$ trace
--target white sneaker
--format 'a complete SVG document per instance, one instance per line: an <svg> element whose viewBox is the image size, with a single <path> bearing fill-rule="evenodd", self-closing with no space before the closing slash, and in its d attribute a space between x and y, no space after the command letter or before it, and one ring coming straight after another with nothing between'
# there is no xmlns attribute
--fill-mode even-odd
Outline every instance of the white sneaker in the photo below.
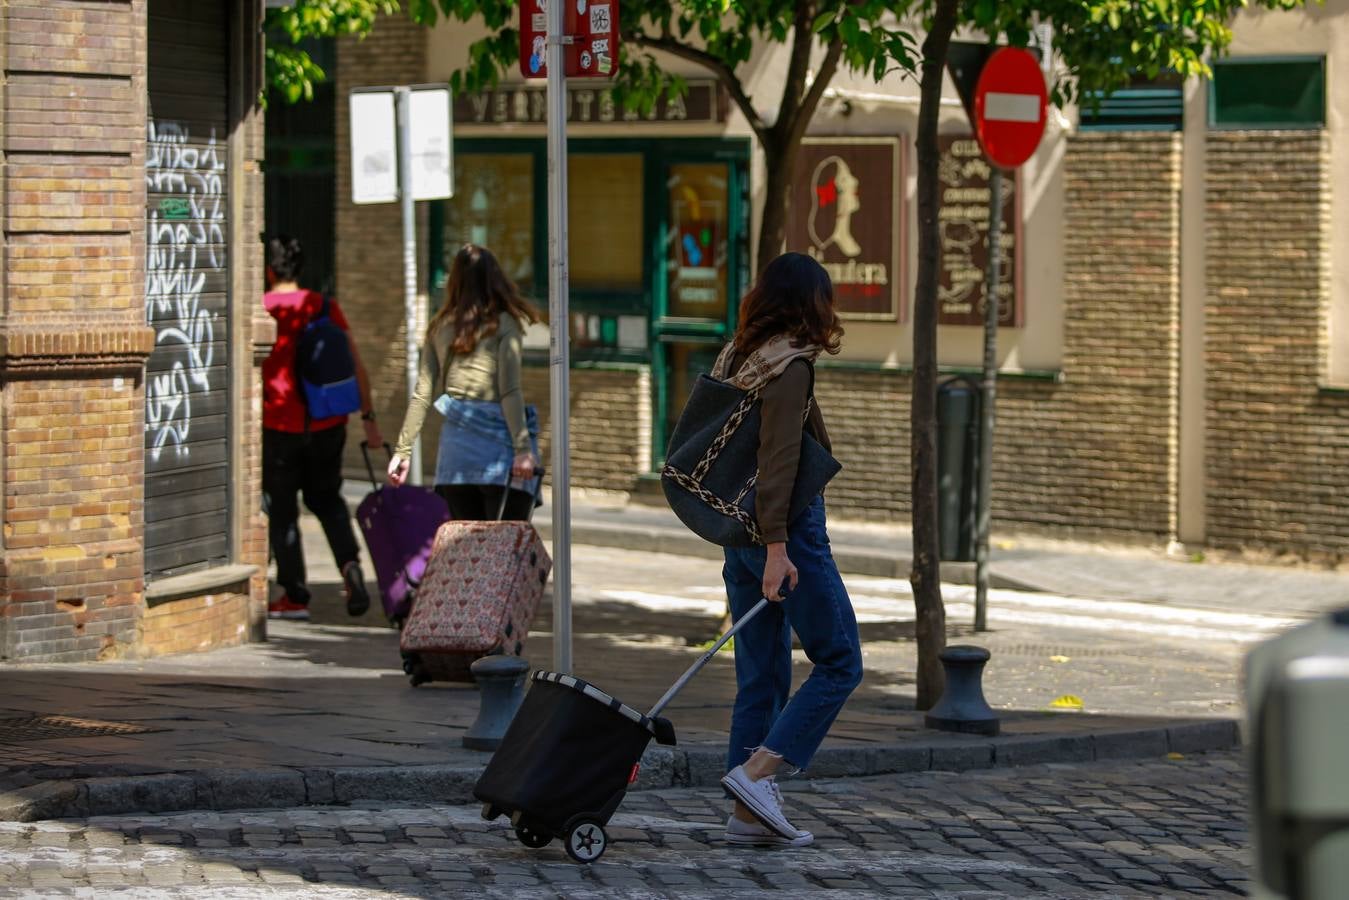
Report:
<svg viewBox="0 0 1349 900"><path fill-rule="evenodd" d="M790 841L805 833L791 825L783 813L781 807L781 793L773 778L764 778L757 781L750 778L742 766L738 766L721 779L722 784L757 818L767 827Z"/></svg>
<svg viewBox="0 0 1349 900"><path fill-rule="evenodd" d="M800 831L795 839L785 838L758 822L747 823L732 815L728 820L724 839L730 844L745 846L776 847L802 847L810 845L813 841L813 835L807 831Z"/></svg>

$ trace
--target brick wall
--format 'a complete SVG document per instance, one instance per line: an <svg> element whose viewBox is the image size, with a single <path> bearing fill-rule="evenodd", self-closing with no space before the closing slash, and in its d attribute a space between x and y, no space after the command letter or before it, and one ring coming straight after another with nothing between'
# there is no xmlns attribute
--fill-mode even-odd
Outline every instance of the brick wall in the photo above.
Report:
<svg viewBox="0 0 1349 900"><path fill-rule="evenodd" d="M1180 143L1176 134L1074 135L1065 160L1068 185L1065 256L1066 300L1062 383L1013 377L999 380L993 480L993 514L997 523L1069 533L1163 538L1173 533L1177 442L1176 407L1178 368ZM911 380L908 374L858 371L822 366L817 389L837 455L846 468L829 490L830 505L844 516L901 521L909 516L910 481L909 424Z"/></svg>
<svg viewBox="0 0 1349 900"><path fill-rule="evenodd" d="M15 0L1 10L5 59L3 228L7 253L5 297L0 304L0 433L3 444L3 527L0 542L0 658L87 659L126 653L136 645L142 608L142 452L144 403L140 372L154 337L144 325L143 282L144 236L143 136L145 111L145 8L142 0L92 4L58 0Z"/></svg>
<svg viewBox="0 0 1349 900"><path fill-rule="evenodd" d="M145 616L143 575L144 367L155 337L145 323L144 290L145 227L146 6L144 0L14 0L0 7L5 89L0 118L4 180L0 203L5 251L5 274L0 301L0 659L84 660L145 652L178 639L150 627L151 641L143 642L147 618L194 618L192 603L167 605ZM240 277L257 277L255 245L247 241L231 251ZM247 465L239 469L238 495L256 506L257 473ZM254 539L243 541L244 557L265 564L265 549ZM256 216L236 218L240 234L257 233ZM255 444L246 417L238 430L242 449ZM247 107L256 95L257 66L242 66L252 83ZM260 2L240 31L255 34ZM260 139L250 160L254 178L259 177ZM246 180L238 185L241 201L249 192ZM248 623L247 613L234 616L233 625ZM245 520L261 520L245 505ZM215 621L220 611L195 618Z"/></svg>
<svg viewBox="0 0 1349 900"><path fill-rule="evenodd" d="M146 657L207 650L243 643L248 639L251 611L254 601L252 595L225 593L185 599L149 607L144 616L144 636L141 650Z"/></svg>
<svg viewBox="0 0 1349 900"><path fill-rule="evenodd" d="M261 470L262 398L261 365L275 341L276 322L263 310L258 291L265 282L262 244L255 239L265 230L265 188L262 162L265 156L265 114L255 101L262 81L264 40L257 25L264 13L258 0L248 0L255 18L237 15L230 18L237 64L231 68L231 98L235 128L230 149L235 161L231 213L238 225L230 275L236 313L232 320L235 371L244 374L235 380L238 389L233 408L237 428L234 467L235 489L232 497L237 532L238 562L257 567L242 615L247 627L246 638L254 641L265 640L268 593L267 565L269 556L267 518L262 509ZM222 632L221 643L225 643L229 634Z"/></svg>
<svg viewBox="0 0 1349 900"><path fill-rule="evenodd" d="M912 381L908 373L859 371L846 368L830 368L827 362L817 369L816 393L836 457L844 468L828 488L827 497L831 514L877 521L908 519L911 490L909 427Z"/></svg>
<svg viewBox="0 0 1349 900"><path fill-rule="evenodd" d="M337 269L335 275L336 294L348 319L372 383L376 411L387 441L394 442L406 403L406 344L401 211L399 203L356 205L351 202L350 155L350 122L346 98L351 89L364 86L414 84L425 80L427 31L402 13L381 17L365 39L344 38L337 40L335 86L338 106L335 145L337 175L335 223ZM350 471L363 471L358 445L364 434L358 417L351 417L346 462ZM425 291L426 203L418 203L418 247L419 283ZM423 460L428 469L434 465L433 440L429 427L423 440Z"/></svg>
<svg viewBox="0 0 1349 900"><path fill-rule="evenodd" d="M570 471L571 484L577 487L630 492L641 469L644 441L649 439L649 406L641 400L650 391L649 378L640 366L617 370L581 368L571 371L570 436L571 440ZM527 402L538 406L540 418L540 449L545 465L552 466L549 369L543 366L527 366L521 382Z"/></svg>
<svg viewBox="0 0 1349 900"><path fill-rule="evenodd" d="M1329 148L1322 132L1211 132L1207 139L1207 292L1206 307L1208 540L1212 546L1233 549L1258 548L1340 560L1349 552L1349 508L1344 499L1349 477L1349 397L1318 389L1325 359L1329 290Z"/></svg>
<svg viewBox="0 0 1349 900"><path fill-rule="evenodd" d="M1008 379L999 386L995 516L1002 520L1061 531L1166 538L1174 534L1178 456L1179 258L1181 147L1179 134L1145 133L1085 133L1071 137L1066 157L1065 288L1063 384Z"/></svg>

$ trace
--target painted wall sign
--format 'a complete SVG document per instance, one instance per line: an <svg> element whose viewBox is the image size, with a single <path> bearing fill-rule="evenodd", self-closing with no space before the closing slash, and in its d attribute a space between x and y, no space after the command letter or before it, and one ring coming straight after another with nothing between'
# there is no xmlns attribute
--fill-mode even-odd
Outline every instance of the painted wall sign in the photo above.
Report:
<svg viewBox="0 0 1349 900"><path fill-rule="evenodd" d="M989 182L990 168L975 137L963 135L942 135L941 141L939 221L941 236L941 258L938 295L938 320L940 324L982 326L988 255ZM1009 176L1003 179L999 264L999 326L1016 327L1022 325L1019 207L1019 177Z"/></svg>
<svg viewBox="0 0 1349 900"><path fill-rule="evenodd" d="M726 121L727 99L715 81L688 81L688 90L683 97L672 100L662 97L648 115L615 104L609 87L584 87L568 86L568 121L574 124L601 124L643 122L659 124L716 123ZM542 86L503 84L492 90L475 94L461 94L455 98L454 117L456 123L462 125L513 124L543 124L546 120L546 88Z"/></svg>
<svg viewBox="0 0 1349 900"><path fill-rule="evenodd" d="M843 318L896 321L902 318L904 282L901 259L906 223L901 213L903 145L898 137L805 138L798 157L787 230L787 249L807 253L822 263L834 283L836 307Z"/></svg>

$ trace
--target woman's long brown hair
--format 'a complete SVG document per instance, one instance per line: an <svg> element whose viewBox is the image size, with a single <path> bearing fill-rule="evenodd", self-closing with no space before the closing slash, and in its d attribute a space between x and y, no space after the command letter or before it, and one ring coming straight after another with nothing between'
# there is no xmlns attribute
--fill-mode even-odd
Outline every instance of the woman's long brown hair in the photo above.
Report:
<svg viewBox="0 0 1349 900"><path fill-rule="evenodd" d="M495 334L498 328L500 313L507 312L523 326L541 321L540 313L521 296L516 286L503 271L494 255L486 248L473 244L466 244L456 253L447 285L445 303L429 323L427 333L428 340L444 326L453 326L452 350L458 354L471 353L480 339Z"/></svg>
<svg viewBox="0 0 1349 900"><path fill-rule="evenodd" d="M777 257L763 271L740 305L738 327L733 340L737 352L746 356L772 338L782 335L789 337L794 347L814 345L831 354L838 353L844 332L834 308L833 286L828 274L818 262L807 255L791 252Z"/></svg>

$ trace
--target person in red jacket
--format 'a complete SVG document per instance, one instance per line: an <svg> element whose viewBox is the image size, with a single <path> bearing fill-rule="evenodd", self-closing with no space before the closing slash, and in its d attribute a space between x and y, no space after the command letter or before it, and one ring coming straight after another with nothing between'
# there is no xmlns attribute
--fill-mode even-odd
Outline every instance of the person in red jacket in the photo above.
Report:
<svg viewBox="0 0 1349 900"><path fill-rule="evenodd" d="M277 568L277 582L286 593L269 604L269 618L308 620L310 595L298 522L299 510L297 495L302 494L306 506L319 519L341 574L350 616L362 616L371 604L359 562L359 548L348 508L341 494L341 467L346 435L347 415L309 420L296 370L296 346L304 327L320 312L324 297L297 284L303 265L303 250L298 240L281 234L267 242L267 291L263 298L264 307L277 323L276 343L263 365L263 477L264 507L269 517L269 540ZM366 440L374 448L383 444L371 403L368 379L340 305L330 298L329 315L333 322L347 332L356 368Z"/></svg>

